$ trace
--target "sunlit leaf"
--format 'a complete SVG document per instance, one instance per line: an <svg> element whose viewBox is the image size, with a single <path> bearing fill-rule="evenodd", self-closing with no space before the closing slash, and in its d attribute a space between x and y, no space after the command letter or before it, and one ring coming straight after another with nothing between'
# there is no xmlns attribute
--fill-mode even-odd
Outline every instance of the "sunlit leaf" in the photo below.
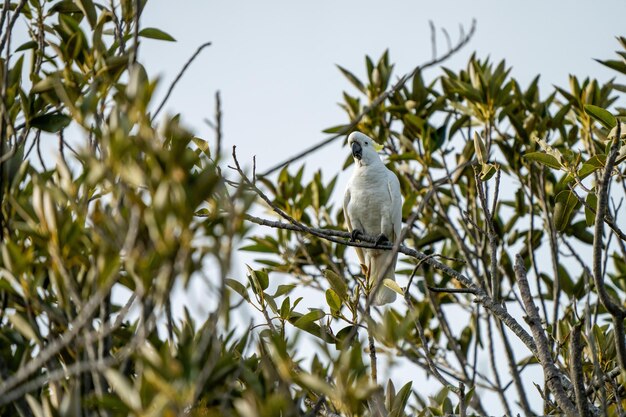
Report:
<svg viewBox="0 0 626 417"><path fill-rule="evenodd" d="M338 275L333 271L329 269L324 270L324 275L329 282L331 287L341 300L347 301L348 297L348 288L346 282Z"/></svg>
<svg viewBox="0 0 626 417"><path fill-rule="evenodd" d="M579 202L575 194L570 190L563 190L556 197L554 212L554 222L556 227L559 231L563 231L567 226L575 209Z"/></svg>
<svg viewBox="0 0 626 417"><path fill-rule="evenodd" d="M326 301L330 308L334 311L338 311L341 309L341 305L342 303L340 298L337 294L333 289L327 289L325 293Z"/></svg>
<svg viewBox="0 0 626 417"><path fill-rule="evenodd" d="M528 161L538 162L551 168L560 169L562 166L556 158L543 152L531 152L523 155L525 159L530 160Z"/></svg>
<svg viewBox="0 0 626 417"><path fill-rule="evenodd" d="M404 296L404 292L400 286L398 285L396 281L386 278L383 281L384 286L392 290L398 294L402 296Z"/></svg>
<svg viewBox="0 0 626 417"><path fill-rule="evenodd" d="M600 107L594 105L588 104L584 104L584 111L593 118L601 123L608 128L613 128L616 124L616 120L614 116L608 111Z"/></svg>

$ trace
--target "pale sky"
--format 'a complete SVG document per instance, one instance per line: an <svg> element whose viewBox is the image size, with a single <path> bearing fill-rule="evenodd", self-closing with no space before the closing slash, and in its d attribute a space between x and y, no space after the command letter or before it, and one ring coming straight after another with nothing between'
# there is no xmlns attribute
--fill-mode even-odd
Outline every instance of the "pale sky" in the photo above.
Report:
<svg viewBox="0 0 626 417"><path fill-rule="evenodd" d="M619 46L614 36L623 35L626 2L616 0L599 2L567 1L398 1L250 1L150 0L141 21L143 27L158 27L177 39L176 44L143 39L139 55L151 76L161 76L163 82L156 95L161 97L171 81L200 44L209 41L214 42L194 63L176 89L165 109L172 113L181 113L184 122L195 129L199 136L212 140L212 136L202 119L213 117L215 91L222 91L224 148L229 155L231 145L238 145L241 162L250 167L252 156L256 154L258 170L262 171L326 137L321 130L348 121L337 103L342 101L342 91L355 92L334 65L339 64L360 76L364 76L364 57L367 53L375 60L388 48L398 77L431 58L429 19L439 28L445 28L454 40L458 39L460 24L468 30L473 17L477 19L477 31L469 46L443 65L456 71L464 67L473 51L481 58L488 56L497 63L503 58L513 69L511 74L525 86L540 73L542 92L546 96L552 84L568 87L568 74L605 80L617 75L592 59L613 59ZM347 152L340 140L304 160L309 174L322 167L326 180L339 172ZM350 172L341 172L334 198L341 195ZM439 30L438 52L445 50L445 39ZM424 73L427 81L439 73L437 68ZM400 375L401 384L411 376ZM190 299L191 306L199 301Z"/></svg>
<svg viewBox="0 0 626 417"><path fill-rule="evenodd" d="M334 65L338 64L359 75L364 75L364 57L367 53L375 60L388 48L399 76L431 57L429 19L439 28L446 28L454 41L458 38L460 23L468 29L473 17L477 19L477 32L470 44L460 53L443 65L455 70L464 67L471 53L497 61L504 59L513 69L511 74L525 86L539 73L545 93L551 84L567 86L569 73L606 80L616 75L592 59L614 59L618 44L614 37L623 34L626 1L527 1L507 2L485 1L321 1L264 1L150 0L142 18L142 25L161 28L177 38L176 44L144 39L140 55L151 75L162 75L161 93L200 44L207 41L214 42L194 63L173 94L166 109L183 115L184 120L207 138L211 135L202 120L214 113L214 94L219 89L222 95L225 149L229 152L232 145L237 144L242 160L249 161L254 154L260 171L326 137L321 130L347 121L338 105L344 90L355 92ZM343 163L340 142L306 159L309 173L321 166L328 167L330 176ZM445 50L446 40L439 31L439 51ZM426 80L437 74L437 68L425 73Z"/></svg>

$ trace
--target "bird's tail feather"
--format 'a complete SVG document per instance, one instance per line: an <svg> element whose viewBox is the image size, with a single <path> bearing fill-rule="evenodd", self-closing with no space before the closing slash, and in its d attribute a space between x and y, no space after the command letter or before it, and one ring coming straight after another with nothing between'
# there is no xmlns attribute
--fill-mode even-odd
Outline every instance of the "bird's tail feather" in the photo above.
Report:
<svg viewBox="0 0 626 417"><path fill-rule="evenodd" d="M370 287L374 290L377 286L377 291L372 302L373 305L383 305L393 302L396 298L396 292L385 286L382 282L377 284L384 279L390 279L395 281L395 267L397 258L397 254L392 258L389 256L392 254L383 252L375 256L370 257L368 264L369 280ZM383 275L387 269L386 275Z"/></svg>

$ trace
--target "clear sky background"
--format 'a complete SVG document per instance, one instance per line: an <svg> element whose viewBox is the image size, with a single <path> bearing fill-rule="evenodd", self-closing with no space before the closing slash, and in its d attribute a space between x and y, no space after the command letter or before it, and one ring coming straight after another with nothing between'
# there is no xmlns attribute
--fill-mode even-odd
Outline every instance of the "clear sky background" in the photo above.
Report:
<svg viewBox="0 0 626 417"><path fill-rule="evenodd" d="M388 48L399 76L431 57L429 19L439 28L446 28L454 41L458 38L460 23L468 28L473 17L478 23L476 35L467 47L443 65L455 70L464 67L471 53L498 61L504 59L513 69L511 75L526 85L539 73L545 93L552 84L567 85L569 73L606 80L616 74L592 60L614 58L618 44L614 37L623 34L626 2L622 1L428 1L304 1L282 0L263 1L151 0L142 17L142 25L161 28L177 38L176 44L144 39L140 54L151 75L162 75L161 95L182 66L200 44L207 41L214 42L194 63L173 94L165 109L183 114L183 120L208 139L211 133L202 120L214 114L214 94L219 89L222 95L225 149L237 144L243 161L250 161L255 154L260 172L325 137L321 132L325 128L347 122L346 116L338 106L342 91L352 89L334 65L339 64L359 75L365 75L364 55L377 59ZM334 173L344 160L337 152L346 152L339 141L305 160L309 173L321 166ZM445 39L439 31L439 52L445 48ZM435 77L439 69L426 71L425 78Z"/></svg>
<svg viewBox="0 0 626 417"><path fill-rule="evenodd" d="M592 59L614 59L618 44L614 36L625 35L626 2L614 0L597 2L569 1L398 1L296 1L292 0L264 1L150 0L142 18L142 27L157 27L177 38L176 44L143 39L139 55L151 76L160 76L162 80L155 102L159 102L169 84L199 45L207 41L214 42L192 65L165 106L168 113L181 113L184 122L204 138L213 140L212 132L202 120L213 117L215 109L214 95L218 89L222 96L224 147L229 156L231 145L237 145L241 161L250 168L252 156L256 154L258 170L262 171L326 137L321 130L348 121L339 106L343 90L354 91L334 65L338 64L361 76L365 74L364 58L367 53L375 60L388 48L398 77L431 58L429 19L439 28L445 28L454 40L458 39L460 24L468 30L473 17L477 19L477 31L469 45L443 65L456 71L464 68L471 53L497 61L504 59L513 69L511 74L525 87L537 74L541 74L542 94L548 95L551 85L568 86L568 74L605 81L617 75ZM327 179L339 172L348 152L340 140L303 160L309 174L322 167ZM335 194L336 199L341 197L349 172L341 172ZM438 51L445 51L446 40L438 31ZM435 67L424 74L429 81L440 72ZM193 299L183 305L202 307L201 301ZM243 270L238 264L234 274ZM412 378L406 375L401 380Z"/></svg>

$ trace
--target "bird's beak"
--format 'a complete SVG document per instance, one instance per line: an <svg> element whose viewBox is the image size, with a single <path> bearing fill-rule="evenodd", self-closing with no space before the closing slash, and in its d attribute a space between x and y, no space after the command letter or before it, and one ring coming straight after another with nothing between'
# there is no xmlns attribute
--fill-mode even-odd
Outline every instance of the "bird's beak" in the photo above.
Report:
<svg viewBox="0 0 626 417"><path fill-rule="evenodd" d="M351 146L352 154L354 158L360 160L362 157L362 148L360 144L358 142L354 141Z"/></svg>

